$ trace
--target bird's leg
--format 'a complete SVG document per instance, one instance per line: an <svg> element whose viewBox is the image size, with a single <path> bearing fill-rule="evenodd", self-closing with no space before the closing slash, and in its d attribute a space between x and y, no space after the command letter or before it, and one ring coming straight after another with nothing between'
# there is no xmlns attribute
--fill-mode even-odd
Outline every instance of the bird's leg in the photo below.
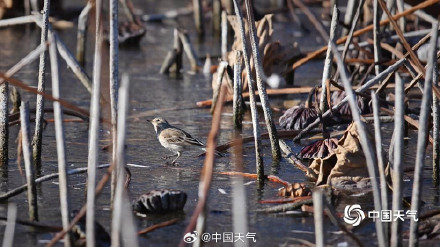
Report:
<svg viewBox="0 0 440 247"><path fill-rule="evenodd" d="M175 158L172 162L173 165L177 165L176 161L181 155L181 152L177 152L177 156L176 159Z"/></svg>
<svg viewBox="0 0 440 247"><path fill-rule="evenodd" d="M167 156L163 156L162 159L165 160L178 155L177 153L172 155Z"/></svg>

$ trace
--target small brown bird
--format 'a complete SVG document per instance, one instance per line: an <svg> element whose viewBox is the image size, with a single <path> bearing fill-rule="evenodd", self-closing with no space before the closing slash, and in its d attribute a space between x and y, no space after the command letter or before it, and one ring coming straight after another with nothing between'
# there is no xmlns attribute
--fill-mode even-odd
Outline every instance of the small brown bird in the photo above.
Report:
<svg viewBox="0 0 440 247"><path fill-rule="evenodd" d="M196 149L205 150L205 145L201 142L193 137L189 134L183 130L178 128L171 125L164 119L159 117L147 121L153 124L158 139L162 146L176 154L169 156L162 157L166 159L177 156L172 162L173 165L175 165L177 160L181 155L183 151Z"/></svg>

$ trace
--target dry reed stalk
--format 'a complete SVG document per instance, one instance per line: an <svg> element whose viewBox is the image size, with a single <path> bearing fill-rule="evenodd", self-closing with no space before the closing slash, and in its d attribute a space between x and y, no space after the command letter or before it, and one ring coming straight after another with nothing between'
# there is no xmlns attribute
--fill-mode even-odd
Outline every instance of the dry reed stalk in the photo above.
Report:
<svg viewBox="0 0 440 247"><path fill-rule="evenodd" d="M61 106L59 102L54 101L53 103L55 123L56 145L57 151L57 155L59 179L60 206L63 229L67 229L69 225L69 218L70 212L69 197L66 159L65 146L65 141L63 121L63 114ZM57 44L54 35L50 34L50 42L49 51L51 68L52 90L52 94L54 98L60 98L60 81L57 48ZM73 246L73 240L71 234L67 234L64 238L64 246L68 247Z"/></svg>
<svg viewBox="0 0 440 247"><path fill-rule="evenodd" d="M250 57L248 53L248 46L246 42L245 30L244 25L244 20L242 16L241 10L238 4L237 0L233 0L234 8L239 25L241 39L243 48L242 52L245 65L245 69L248 83L249 91L250 104L252 120L254 140L255 145L256 163L256 170L258 175L258 179L261 183L264 178L264 167L262 155L261 150L261 139L260 128L258 122L258 112L256 106L256 102L255 91L251 75L252 75L250 67Z"/></svg>
<svg viewBox="0 0 440 247"><path fill-rule="evenodd" d="M96 34L95 43L94 62L93 87L90 108L90 119L88 165L87 188L87 203L86 210L87 208L86 223L86 232L87 236L86 243L88 247L95 247L95 209L96 169L98 158L99 125L100 115L100 107L99 103L100 99L101 69L102 58L101 53L103 39L102 34L101 16L102 10L102 0L96 0L95 9L96 21Z"/></svg>
<svg viewBox="0 0 440 247"><path fill-rule="evenodd" d="M220 90L219 103L215 109L212 120L211 129L207 141L206 155L203 166L200 179L198 193L198 202L193 214L191 217L190 222L185 229L185 233L192 232L196 228L199 234L203 234L205 226L206 218L206 206L211 185L214 167L215 153L215 148L217 145L217 136L220 130L221 115L223 107L224 102L225 90ZM183 247L185 244L182 239L179 246ZM195 244L200 244L201 241L196 241Z"/></svg>
<svg viewBox="0 0 440 247"><path fill-rule="evenodd" d="M202 1L200 0L193 0L194 20L196 29L199 36L202 37L204 34L204 19Z"/></svg>
<svg viewBox="0 0 440 247"><path fill-rule="evenodd" d="M257 36L252 4L249 0L245 0L249 30L250 41L252 49L252 54L255 70L257 88L258 88L261 104L262 104L266 127L270 136L270 140L272 153L272 156L274 163L279 163L281 156L281 151L279 146L279 142L276 128L273 120L272 111L270 105L269 99L266 90L266 86L263 80L267 77L265 76L262 64L262 57L261 57L258 45L259 41ZM253 82L248 79L249 85Z"/></svg>
<svg viewBox="0 0 440 247"><path fill-rule="evenodd" d="M119 47L118 36L118 0L110 0L110 11L109 15L110 21L110 59L109 63L110 73L110 96L111 118L112 145L112 163L116 162L116 156L117 124L118 96L119 78L119 72L118 68L119 64L119 52L118 45ZM118 169L116 169L112 172L111 185L111 203L113 206L115 192L116 188L117 178L117 173Z"/></svg>
<svg viewBox="0 0 440 247"><path fill-rule="evenodd" d="M41 169L41 156L43 124L44 110L44 99L41 95L37 95L36 107L35 128L34 135L32 143L33 149L33 155L34 165L36 166L37 170ZM48 41L49 20L50 0L45 0L44 2L42 22L41 33L41 39L40 43L44 44ZM40 54L39 68L38 77L38 92L45 92L46 70L46 51Z"/></svg>
<svg viewBox="0 0 440 247"><path fill-rule="evenodd" d="M83 66L84 66L85 62L85 50L86 40L88 17L89 13L92 8L92 4L89 0L84 8L81 12L78 18L77 40L76 53L76 58L79 63Z"/></svg>
<svg viewBox="0 0 440 247"><path fill-rule="evenodd" d="M16 221L17 215L17 208L16 204L12 203L8 203L7 217L7 221L3 239L2 244L3 247L13 247L14 238Z"/></svg>
<svg viewBox="0 0 440 247"><path fill-rule="evenodd" d="M330 48L327 52L326 57L324 63L323 74L321 84L321 91L323 92L321 95L319 108L321 112L323 112L327 111L329 107L328 102L327 95L328 97L327 90L327 82L331 77L331 73L333 56L331 51ZM334 8L331 22L330 31L330 37L328 38L329 42L335 42L337 38L338 26L339 16L339 12L335 6ZM354 0L351 1L354 2Z"/></svg>
<svg viewBox="0 0 440 247"><path fill-rule="evenodd" d="M325 246L324 222L323 203L323 195L322 191L318 189L314 191L312 195L313 199L313 211L314 215L315 235L315 242L316 246L321 247ZM336 10L336 5L335 8Z"/></svg>
<svg viewBox="0 0 440 247"><path fill-rule="evenodd" d="M423 96L421 104L421 110L419 123L420 127L418 132L418 136L416 156L416 162L414 170L414 176L411 205L411 211L416 212L416 218L420 209L420 205L422 194L423 167L426 159L425 153L427 144L427 137L429 130L428 124L431 113L432 95L433 97L432 91L433 77L434 66L437 62L436 54L437 52L438 22L432 26L432 34L430 44L430 49L428 59L428 64L426 72L426 76L424 86ZM410 225L410 231L409 246L418 246L418 221L411 220Z"/></svg>
<svg viewBox="0 0 440 247"><path fill-rule="evenodd" d="M124 168L125 164L125 149L126 127L126 120L129 102L129 80L128 75L124 74L121 81L121 86L119 90L118 101L118 115L117 124L118 128L116 146L114 149L116 150L116 161L117 179L117 183L114 198L112 224L112 246L117 247L122 242L124 246L131 246L136 247L138 244L136 227L131 209L131 205L124 185L126 176ZM121 234L123 238L119 238Z"/></svg>
<svg viewBox="0 0 440 247"><path fill-rule="evenodd" d="M242 56L240 51L235 51L235 58L236 58L234 66L234 85L233 106L233 118L234 128L239 129L243 128L242 127L242 123L244 110L243 105L242 106L243 100L242 93L243 87L241 79L241 63L240 63Z"/></svg>
<svg viewBox="0 0 440 247"><path fill-rule="evenodd" d="M371 182L373 194L374 206L375 210L380 212L382 207L381 204L381 198L377 178L377 170L376 172L377 163L375 151L372 146L367 136L364 124L361 120L361 116L358 110L356 98L350 83L345 66L344 66L342 58L336 48L336 44L332 43L330 46L333 52L336 59L337 63L344 86L346 95L352 114L353 120L356 124L357 128L360 138L360 142L366 159L368 172ZM378 245L382 247L386 246L386 245L382 222L376 220L376 230L378 241Z"/></svg>
<svg viewBox="0 0 440 247"><path fill-rule="evenodd" d="M25 168L27 185L28 196L27 196L29 208L29 219L32 221L38 221L37 191L35 184L35 168L32 163L32 158L30 138L29 123L29 109L28 104L22 101L20 109L21 129L22 142L23 158L25 164Z"/></svg>

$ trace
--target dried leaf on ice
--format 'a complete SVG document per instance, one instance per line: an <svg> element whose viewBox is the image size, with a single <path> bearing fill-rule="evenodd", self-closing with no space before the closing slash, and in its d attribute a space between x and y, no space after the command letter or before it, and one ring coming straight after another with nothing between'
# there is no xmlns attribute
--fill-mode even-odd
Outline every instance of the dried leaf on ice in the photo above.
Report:
<svg viewBox="0 0 440 247"><path fill-rule="evenodd" d="M311 170L315 172L318 176L317 185L326 183L335 187L340 187L347 188L351 186L362 187L366 186L368 184L369 176L366 163L366 160L360 144L358 131L355 123L351 123L347 129L343 137L338 141L338 145L334 154L322 159L315 159L310 166ZM373 139L372 135L369 132L369 138Z"/></svg>

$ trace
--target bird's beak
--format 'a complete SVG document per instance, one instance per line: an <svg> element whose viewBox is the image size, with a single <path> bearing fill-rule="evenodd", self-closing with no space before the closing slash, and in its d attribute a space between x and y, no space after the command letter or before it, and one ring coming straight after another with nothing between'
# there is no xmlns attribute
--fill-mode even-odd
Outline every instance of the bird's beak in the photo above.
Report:
<svg viewBox="0 0 440 247"><path fill-rule="evenodd" d="M146 121L151 123L152 120L147 119Z"/></svg>

